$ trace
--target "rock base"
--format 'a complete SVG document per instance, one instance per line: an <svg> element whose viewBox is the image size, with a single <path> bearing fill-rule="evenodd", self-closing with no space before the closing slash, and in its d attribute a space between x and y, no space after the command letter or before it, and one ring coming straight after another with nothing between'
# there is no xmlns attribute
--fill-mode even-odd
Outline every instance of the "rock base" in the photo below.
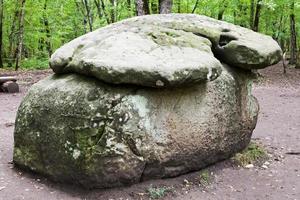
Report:
<svg viewBox="0 0 300 200"><path fill-rule="evenodd" d="M257 121L258 109L257 101L251 94L251 72L233 69L223 66L221 75L214 81L194 85L187 88L169 88L163 89L147 88L129 85L125 86L118 86L106 84L98 80L80 75L72 74L51 76L39 82L32 87L22 102L17 115L15 131L14 163L19 166L45 175L56 181L74 183L89 188L102 188L126 185L136 183L146 179L177 176L181 174L200 169L208 165L227 158L246 147L249 142Z"/></svg>

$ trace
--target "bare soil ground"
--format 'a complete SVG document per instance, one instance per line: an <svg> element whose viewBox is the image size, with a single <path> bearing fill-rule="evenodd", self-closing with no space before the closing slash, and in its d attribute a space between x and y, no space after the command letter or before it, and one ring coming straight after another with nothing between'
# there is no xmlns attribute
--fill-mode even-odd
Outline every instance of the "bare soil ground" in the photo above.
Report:
<svg viewBox="0 0 300 200"><path fill-rule="evenodd" d="M169 200L174 199L183 200L188 199L199 200L203 199L216 200L233 200L237 199L250 200L262 199L271 200L300 200L300 75L300 70L288 69L287 74L282 74L282 66L280 64L258 71L261 75L253 90L254 95L258 98L261 108L258 123L253 135L253 139L262 144L270 155L267 166L262 167L257 165L250 169L246 169L238 166L229 160L216 164L205 169L205 173L209 171L208 185L203 180L203 171L195 172L175 178L149 181L127 187L103 190L95 190L87 191L75 186L54 183L38 175L21 171L13 166L12 162L14 122L18 106L29 87L35 82L52 73L50 70L42 71L10 72L0 71L0 75L17 75L21 88L21 93L15 94L8 94L0 93L0 200L38 200L42 199L55 200L84 199L119 200L150 199L147 190L152 187L168 188L166 195L163 199Z"/></svg>

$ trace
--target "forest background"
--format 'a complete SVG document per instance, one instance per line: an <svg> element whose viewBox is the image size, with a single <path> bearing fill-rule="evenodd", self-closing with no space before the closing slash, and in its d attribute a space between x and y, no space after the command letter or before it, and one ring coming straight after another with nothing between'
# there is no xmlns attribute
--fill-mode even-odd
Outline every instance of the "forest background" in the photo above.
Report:
<svg viewBox="0 0 300 200"><path fill-rule="evenodd" d="M279 44L285 53L286 57L289 61L290 65L300 67L300 19L300 1L296 0L173 0L65 0L0 0L0 68L7 68L16 69L23 68L48 68L48 60L50 56L55 50L65 43L79 36L99 28L123 19L139 15L164 13L192 13L204 15L229 22L272 36Z"/></svg>

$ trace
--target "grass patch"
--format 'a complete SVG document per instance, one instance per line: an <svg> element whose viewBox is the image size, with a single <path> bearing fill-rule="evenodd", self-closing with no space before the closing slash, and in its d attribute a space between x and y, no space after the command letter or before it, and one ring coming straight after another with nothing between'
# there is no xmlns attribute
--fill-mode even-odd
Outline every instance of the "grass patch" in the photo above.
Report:
<svg viewBox="0 0 300 200"><path fill-rule="evenodd" d="M200 181L201 184L208 185L210 181L210 174L208 170L204 170L202 171L201 171L199 175Z"/></svg>
<svg viewBox="0 0 300 200"><path fill-rule="evenodd" d="M147 194L149 195L150 199L159 199L165 197L167 193L172 191L173 189L174 188L166 187L167 186L159 187L153 187L151 184L150 188L147 189Z"/></svg>
<svg viewBox="0 0 300 200"><path fill-rule="evenodd" d="M243 167L249 164L255 164L267 158L267 153L262 146L251 141L247 148L240 153L238 153L231 159L235 162Z"/></svg>
<svg viewBox="0 0 300 200"><path fill-rule="evenodd" d="M22 60L20 69L48 69L49 67L49 58L29 58L31 59L26 59Z"/></svg>
<svg viewBox="0 0 300 200"><path fill-rule="evenodd" d="M49 69L49 58L24 58L21 62L19 68L19 70L36 70ZM10 63L10 66L8 62L6 62L5 61L3 70L15 70L15 62Z"/></svg>

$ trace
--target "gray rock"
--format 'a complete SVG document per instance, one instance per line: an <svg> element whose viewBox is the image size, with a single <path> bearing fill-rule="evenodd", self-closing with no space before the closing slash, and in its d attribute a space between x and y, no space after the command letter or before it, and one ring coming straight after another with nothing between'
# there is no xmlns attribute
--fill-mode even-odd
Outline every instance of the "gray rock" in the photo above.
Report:
<svg viewBox="0 0 300 200"><path fill-rule="evenodd" d="M221 72L221 66L220 61L228 64L232 66L247 69L254 69L263 68L278 62L281 58L281 50L278 45L272 38L235 25L203 16L188 14L169 14L167 15L150 15L128 19L97 30L80 37L68 43L56 51L51 58L50 65L54 72L59 73L64 73L73 72L95 77L100 80L110 83L117 84L133 84L154 87L169 87L209 81L213 80L218 77Z"/></svg>
<svg viewBox="0 0 300 200"><path fill-rule="evenodd" d="M258 103L251 93L251 69L263 68L281 60L281 51L277 43L271 38L241 27L198 15L176 14L174 15L155 15L132 18L100 29L76 39L57 50L51 58L50 65L56 74L41 81L32 87L20 105L16 118L15 129L14 163L19 166L45 175L56 181L76 183L88 188L101 188L125 185L152 178L171 177L199 169L218 161L229 157L247 146L256 124L258 112Z"/></svg>
<svg viewBox="0 0 300 200"><path fill-rule="evenodd" d="M249 79L251 72L236 69L233 71L227 67L221 66L221 74L216 80L183 88L169 88L163 89L120 86L110 85L95 79L75 74L59 75L53 75L39 82L32 87L20 105L17 115L14 137L15 144L14 151L14 163L21 167L41 173L56 181L76 183L89 188L101 188L132 184L146 179L162 177L171 177L191 171L200 169L217 161L225 159L247 146L256 123L258 111L258 105L256 99L250 94L251 88L251 83Z"/></svg>

